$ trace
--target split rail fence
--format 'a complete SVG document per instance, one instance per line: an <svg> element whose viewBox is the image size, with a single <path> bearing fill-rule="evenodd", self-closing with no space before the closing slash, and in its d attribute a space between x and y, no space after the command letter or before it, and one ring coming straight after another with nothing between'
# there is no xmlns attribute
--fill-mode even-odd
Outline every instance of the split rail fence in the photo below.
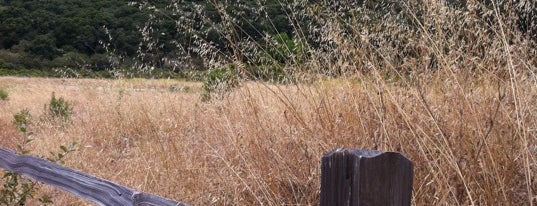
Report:
<svg viewBox="0 0 537 206"><path fill-rule="evenodd" d="M336 149L322 157L321 170L321 183L320 206L327 206L401 205L406 206L411 205L413 170L413 164L400 153L366 150ZM188 206L188 204L151 194L139 192L127 187L102 179L35 157L27 155L20 155L8 149L0 147L0 167L8 171L17 173L40 182L56 187L82 198L92 201L98 205L153 206Z"/></svg>

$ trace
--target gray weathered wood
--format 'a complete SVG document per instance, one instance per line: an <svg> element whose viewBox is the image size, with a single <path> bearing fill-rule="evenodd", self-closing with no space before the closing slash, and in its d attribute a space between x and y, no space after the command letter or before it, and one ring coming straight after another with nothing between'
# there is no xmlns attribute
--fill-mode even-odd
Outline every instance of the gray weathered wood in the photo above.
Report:
<svg viewBox="0 0 537 206"><path fill-rule="evenodd" d="M153 206L170 205L183 206L187 206L187 205L183 203L179 203L175 201L163 198L152 194L144 193L138 193L133 196L134 200L133 205L136 206Z"/></svg>
<svg viewBox="0 0 537 206"><path fill-rule="evenodd" d="M412 163L405 157L399 153L363 150L337 149L322 157L321 194L321 206L345 206L386 205L400 205L409 206L411 202L413 170Z"/></svg>
<svg viewBox="0 0 537 206"><path fill-rule="evenodd" d="M138 193L127 187L77 171L59 165L45 160L27 155L19 155L8 149L0 147L0 167L8 171L14 172L44 183L50 185L57 187L73 194L79 197L87 199L101 205L135 205L139 206L148 205L171 205L186 206L187 204L171 200L150 194L142 193Z"/></svg>

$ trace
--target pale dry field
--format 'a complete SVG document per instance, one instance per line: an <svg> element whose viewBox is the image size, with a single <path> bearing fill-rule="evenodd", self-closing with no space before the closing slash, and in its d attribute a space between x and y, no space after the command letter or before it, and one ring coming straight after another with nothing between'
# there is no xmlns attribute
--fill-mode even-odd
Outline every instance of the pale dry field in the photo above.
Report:
<svg viewBox="0 0 537 206"><path fill-rule="evenodd" d="M273 85L255 82L247 82L224 98L206 102L200 102L201 83L170 80L103 80L22 78L0 77L0 87L9 93L9 99L0 103L0 146L14 149L21 134L13 123L13 115L26 107L34 118L28 128L35 139L30 146L33 155L46 155L73 141L78 142L78 150L66 156L64 165L145 192L152 193L196 205L318 205L320 184L320 158L333 149L341 147L400 151L414 162L413 205L528 205L535 202L537 159L537 88L531 78L517 78L513 84L484 75L478 78L461 75L447 78L419 78L413 81L387 81L373 75L320 81L305 85ZM72 122L64 128L43 118L45 104L49 102L53 91L57 97L64 97L73 107ZM60 191L44 187L40 192L51 195L56 205L92 205Z"/></svg>

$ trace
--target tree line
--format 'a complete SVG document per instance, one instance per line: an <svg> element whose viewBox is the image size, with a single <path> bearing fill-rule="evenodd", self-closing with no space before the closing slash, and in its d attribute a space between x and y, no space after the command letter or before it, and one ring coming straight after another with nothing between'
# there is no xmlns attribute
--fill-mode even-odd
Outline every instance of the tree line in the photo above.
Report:
<svg viewBox="0 0 537 206"><path fill-rule="evenodd" d="M195 4L203 6L210 18L216 20L220 17L213 4L209 1L184 1L178 10L168 8L170 1L153 1L151 6L161 9L155 18L154 11L138 4L123 0L96 0L92 1L78 0L65 1L61 0L0 0L0 69L9 69L16 70L31 69L46 71L56 68L65 68L78 70L99 71L105 70L115 67L131 67L137 64L150 63L160 67L165 65L163 58L169 59L178 58L177 45L187 46L192 44L192 39L179 31L176 17L183 15L177 11L187 13L192 11ZM273 25L283 32L289 32L290 28L284 13L279 9L282 5L270 0L272 6L270 14L274 20ZM259 35L255 30L264 30L268 23L258 22L254 25L244 24L247 33ZM221 45L222 38L214 29L207 32L204 37ZM150 32L151 39L144 39L148 34L143 32ZM188 18L200 18L189 16Z"/></svg>
<svg viewBox="0 0 537 206"><path fill-rule="evenodd" d="M28 69L46 73L55 70L70 70L83 71L88 74L123 68L127 70L151 70L158 69L176 71L188 69L203 70L211 67L211 62L217 58L227 58L235 62L245 62L258 68L255 72L263 71L265 65L270 65L269 72L278 72L279 67L273 66L301 62L301 56L305 56L311 50L330 49L330 42L319 34L330 28L322 15L335 16L327 13L336 13L337 18L333 20L348 26L343 32L353 33L352 24L367 26L369 30L377 28L388 13L404 13L408 6L396 0L352 1L333 1L248 0L214 1L189 0L157 1L95 0L91 1L79 0L64 1L60 0L0 0L0 74L4 71L20 71ZM526 5L515 12L517 27L531 39L537 40L537 5ZM421 11L417 10L413 15L407 15L399 20L403 24L408 24L409 31L421 29L416 22L422 21L420 15ZM463 11L467 10L465 1L451 0L446 3ZM492 3L487 0L482 0L485 9ZM490 15L482 11L482 16ZM380 31L387 34L391 31ZM531 1L519 0L523 3Z"/></svg>

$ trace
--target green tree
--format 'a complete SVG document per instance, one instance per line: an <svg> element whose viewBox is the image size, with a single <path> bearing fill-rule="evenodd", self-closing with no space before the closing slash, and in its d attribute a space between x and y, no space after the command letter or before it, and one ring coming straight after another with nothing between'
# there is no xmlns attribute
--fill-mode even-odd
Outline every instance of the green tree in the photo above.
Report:
<svg viewBox="0 0 537 206"><path fill-rule="evenodd" d="M26 52L28 52L38 57L41 57L46 59L51 60L61 54L61 52L56 46L55 39L50 35L40 35L36 37L31 41L30 47L27 48Z"/></svg>

